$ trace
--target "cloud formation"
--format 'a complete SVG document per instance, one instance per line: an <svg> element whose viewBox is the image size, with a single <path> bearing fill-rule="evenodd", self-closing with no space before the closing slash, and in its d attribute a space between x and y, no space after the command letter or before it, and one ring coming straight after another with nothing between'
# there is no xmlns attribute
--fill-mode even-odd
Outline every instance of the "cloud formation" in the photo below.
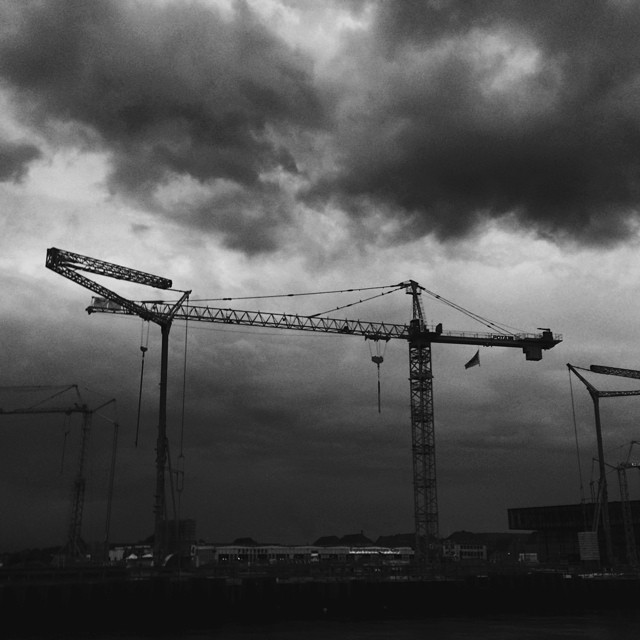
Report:
<svg viewBox="0 0 640 640"><path fill-rule="evenodd" d="M218 228L215 203L226 198L225 183L239 186L258 199L270 190L261 175L278 169L296 174L296 162L286 147L278 141L291 127L314 128L321 123L320 103L311 82L310 62L264 28L245 4L239 2L230 18L201 3L124 3L101 0L97 2L24 3L7 24L0 48L0 75L13 91L23 116L44 132L61 125L72 125L81 143L105 151L111 158L109 190L163 210L155 190L187 177L208 188L205 200L211 230ZM238 207L237 232L224 219L220 225L234 243L251 252L253 243L243 241L242 207ZM261 224L269 226L269 214L264 214ZM201 201L196 210L200 216L203 206Z"/></svg>
<svg viewBox="0 0 640 640"><path fill-rule="evenodd" d="M41 152L36 146L31 144L6 142L0 141L0 182L10 181L19 182L23 179L27 172L29 164L33 161L41 157Z"/></svg>
<svg viewBox="0 0 640 640"><path fill-rule="evenodd" d="M259 2L236 1L225 12L206 2L129 3L101 0L90 4L71 0L55 3L26 2L3 9L5 26L0 48L0 79L13 96L20 117L43 136L105 152L110 163L108 190L154 212L223 239L229 247L252 254L279 249L302 206L319 214L337 209L355 223L353 233L377 227L378 243L401 242L428 234L445 241L469 237L491 219L524 227L551 241L610 246L635 236L639 219L640 121L634 106L640 90L640 9L634 2L565 0L540 7L525 0L327 3L321 11L315 3L272 3L283 19L269 19ZM319 54L321 38L308 22L336 13L331 53ZM26 156L2 175L19 176L33 156ZM310 38L291 36L291 24Z"/></svg>
<svg viewBox="0 0 640 640"><path fill-rule="evenodd" d="M401 218L405 237L432 232L444 239L465 236L482 220L514 215L521 224L552 240L575 240L590 244L609 244L624 239L637 224L640 167L639 120L634 104L640 90L640 59L637 35L640 9L635 3L567 1L543 5L498 0L486 2L463 1L380 3L371 36L350 51L359 56L357 85L341 106L339 148L340 164L332 178L323 177L315 191L335 194L361 216L376 205Z"/></svg>

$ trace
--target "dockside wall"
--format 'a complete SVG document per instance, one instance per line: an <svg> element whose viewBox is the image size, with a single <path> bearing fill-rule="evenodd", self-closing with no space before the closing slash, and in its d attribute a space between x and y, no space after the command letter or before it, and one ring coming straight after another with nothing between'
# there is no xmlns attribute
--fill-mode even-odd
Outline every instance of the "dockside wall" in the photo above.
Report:
<svg viewBox="0 0 640 640"><path fill-rule="evenodd" d="M539 573L541 574L477 576L459 580L409 580L405 581L329 580L295 581L256 576L230 580L223 578L159 576L136 579L102 577L82 580L6 582L0 585L0 609L3 627L20 630L26 633L72 631L135 631L212 629L230 622L250 623L298 619L328 619L425 618L429 617L510 613L537 614L560 614L614 610L636 610L640 600L640 580L636 577L608 577L602 579Z"/></svg>

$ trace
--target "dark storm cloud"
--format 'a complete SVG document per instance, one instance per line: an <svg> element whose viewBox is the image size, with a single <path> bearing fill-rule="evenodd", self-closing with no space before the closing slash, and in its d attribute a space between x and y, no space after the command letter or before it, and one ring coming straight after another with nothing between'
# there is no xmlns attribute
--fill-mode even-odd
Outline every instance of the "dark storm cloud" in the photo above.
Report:
<svg viewBox="0 0 640 640"><path fill-rule="evenodd" d="M378 2L375 28L367 42L361 37L347 52L360 56L361 78L349 78L362 98L341 104L342 134L338 140L341 163L334 177L319 180L312 194L324 198L339 191L339 201L357 216L364 216L374 207L398 218L400 236L433 233L444 239L467 236L481 220L514 214L521 224L555 240L572 239L591 244L611 244L628 236L637 219L640 196L640 123L636 106L640 91L640 5L628 2L587 2L577 0L543 3L524 1L436 1Z"/></svg>
<svg viewBox="0 0 640 640"><path fill-rule="evenodd" d="M30 163L35 160L41 157L41 152L36 146L25 143L14 143L4 142L0 140L0 182L7 181L19 182L26 174Z"/></svg>
<svg viewBox="0 0 640 640"><path fill-rule="evenodd" d="M637 3L564 0L539 4L526 0L365 2L328 2L321 11L313 2L284 2L303 19L333 11L352 11L355 22L374 17L370 28L343 30L339 57L314 68L313 61L272 32L244 1L238 0L229 16L202 2L23 2L3 5L0 80L12 96L23 119L58 140L74 131L75 142L106 151L110 160L109 188L142 206L208 233L220 233L228 246L251 254L277 249L294 210L293 188L286 194L280 177L312 175L307 202L336 203L358 220L393 220L378 242L432 234L444 240L468 236L487 218L515 222L553 240L609 245L627 238L637 229L640 164L640 124L635 104L640 94L640 7ZM161 189L167 186L184 194L203 188L197 199L175 198Z"/></svg>
<svg viewBox="0 0 640 640"><path fill-rule="evenodd" d="M202 183L219 179L239 184L258 199L262 192L261 173L273 170L296 173L294 156L275 139L293 127L317 127L322 116L319 101L312 86L310 62L267 30L243 2L238 2L230 19L201 3L126 3L101 0L91 3L72 1L51 3L27 2L4 9L5 27L0 48L0 76L20 106L22 116L46 132L57 123L75 126L84 141L110 153L112 170L109 181L110 190L150 204L155 188L173 178L188 177ZM243 245L226 224L231 244ZM211 227L217 226L213 206L209 212ZM235 215L243 217L239 207Z"/></svg>

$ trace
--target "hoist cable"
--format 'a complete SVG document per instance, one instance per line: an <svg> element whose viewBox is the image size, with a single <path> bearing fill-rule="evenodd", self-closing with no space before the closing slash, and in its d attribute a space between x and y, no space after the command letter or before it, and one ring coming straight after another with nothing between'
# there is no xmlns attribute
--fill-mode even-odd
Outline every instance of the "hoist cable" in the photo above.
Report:
<svg viewBox="0 0 640 640"><path fill-rule="evenodd" d="M188 318L185 322L184 347L183 372L182 397L181 425L180 438L180 446L177 464L176 479L178 495L178 514L180 513L181 503L181 494L183 489L184 477L184 434L185 416L186 394L187 365L188 343L188 329L189 325Z"/></svg>
<svg viewBox="0 0 640 640"><path fill-rule="evenodd" d="M453 302L437 294L426 289L423 290L430 295L456 310L490 328L496 329L502 332L513 333L497 323L468 310Z"/></svg>
<svg viewBox="0 0 640 640"><path fill-rule="evenodd" d="M58 392L32 405L25 410L30 411L41 405L65 393L71 389L75 388L78 395L79 396L77 385L69 385Z"/></svg>
<svg viewBox="0 0 640 640"><path fill-rule="evenodd" d="M380 345L378 340L376 340L376 355L374 356L372 352L371 344L369 341L369 350L372 362L376 363L377 369L377 383L378 413L381 413L381 394L380 371L380 365L384 360L384 353L385 353L388 340L385 340L382 349L382 355L381 352Z"/></svg>
<svg viewBox="0 0 640 640"><path fill-rule="evenodd" d="M184 346L183 367L182 396L181 421L180 444L180 450L179 457L183 457L184 432L185 416L186 390L187 364L188 331L189 323L188 324L188 317L185 321Z"/></svg>
<svg viewBox="0 0 640 640"><path fill-rule="evenodd" d="M308 296L355 292L380 289L387 289L391 288L396 289L400 288L398 284L394 284L392 285L376 286L368 287L321 291L313 292L305 292L282 294L245 296L197 299L192 302L204 302L225 301L242 300L261 299Z"/></svg>
<svg viewBox="0 0 640 640"><path fill-rule="evenodd" d="M513 335L513 332L508 329L505 325L501 325L496 322L483 317L478 314L474 313L447 299L442 296L424 288L422 289L431 296L449 306L488 327L493 328L501 332L505 332ZM523 332L519 329L516 329L516 331Z"/></svg>
<svg viewBox="0 0 640 640"><path fill-rule="evenodd" d="M381 413L381 396L380 375L380 367L378 363L377 366L377 381L378 403L378 413Z"/></svg>
<svg viewBox="0 0 640 640"><path fill-rule="evenodd" d="M325 311L319 312L307 317L313 318L329 313L354 306L358 304L372 300L394 292L395 291L387 291L361 300L334 308Z"/></svg>
<svg viewBox="0 0 640 640"><path fill-rule="evenodd" d="M144 326L144 319L141 326L141 342L140 349L142 353L139 392L137 415L135 442L135 447L138 447L139 431L141 414L141 410L144 374L145 354L148 349L149 335L149 324L147 321L147 331L146 342L143 346Z"/></svg>
<svg viewBox="0 0 640 640"><path fill-rule="evenodd" d="M573 387L572 382L571 371L568 371L569 377L570 392L572 408L573 425L577 460L577 466L579 477L579 483L581 504L585 503L582 466L581 465L580 452L578 434Z"/></svg>
<svg viewBox="0 0 640 640"><path fill-rule="evenodd" d="M34 385L6 386L2 385L4 386L0 386L0 390L5 390L29 393L40 390L45 390L62 389L62 393L76 385Z"/></svg>
<svg viewBox="0 0 640 640"><path fill-rule="evenodd" d="M63 475L64 471L65 454L66 454L67 439L70 431L70 427L69 422L70 422L70 418L69 414L64 416L63 428L65 429L63 437L63 444L61 458L60 471L60 475Z"/></svg>
<svg viewBox="0 0 640 640"><path fill-rule="evenodd" d="M174 477L173 479L174 472L171 460L170 448L168 438L165 437L165 448L167 456L167 467L169 478L171 500L172 500L173 514L173 518L176 528L178 525L178 521L175 494ZM165 514L167 511L167 506L165 502Z"/></svg>

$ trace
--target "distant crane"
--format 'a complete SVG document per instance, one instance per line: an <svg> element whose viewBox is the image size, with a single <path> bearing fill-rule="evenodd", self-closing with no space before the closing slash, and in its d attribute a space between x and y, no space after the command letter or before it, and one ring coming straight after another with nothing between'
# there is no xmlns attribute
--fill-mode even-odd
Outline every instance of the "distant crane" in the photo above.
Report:
<svg viewBox="0 0 640 640"><path fill-rule="evenodd" d="M619 479L623 512L623 517L625 520L625 532L629 562L634 566L638 566L638 556L636 546L630 507L626 474L626 469L631 468L640 468L640 465L629 461L634 443L638 445L638 441L631 441L626 462L620 464L617 469ZM591 365L590 370L594 372L607 375L611 375L636 379L640 379L640 371L636 370L602 365Z"/></svg>
<svg viewBox="0 0 640 640"><path fill-rule="evenodd" d="M638 566L638 557L630 500L626 471L631 468L640 469L640 463L630 461L633 445L639 443L635 440L630 443L627 459L616 467L619 483L621 502L623 521L627 553L627 558L628 564L634 568Z"/></svg>
<svg viewBox="0 0 640 640"><path fill-rule="evenodd" d="M81 441L76 474L73 482L72 493L72 502L67 541L63 549L63 554L70 559L78 559L83 557L86 552L81 534L86 484L85 471L85 464L93 414L112 403L116 400L109 400L93 408L89 407L83 400L77 385L64 386L60 391L30 407L6 410L0 407L0 415L50 414L61 413L68 415L78 413L82 415ZM111 492L113 488L113 477L115 461L115 450L117 439L117 423L114 421L114 435L107 514L107 520L105 534L105 548L108 544L111 501ZM43 404L70 391L75 390L77 401L72 404L62 407L48 407Z"/></svg>
<svg viewBox="0 0 640 640"><path fill-rule="evenodd" d="M599 514L602 520L603 531L605 538L605 566L610 565L613 561L613 553L608 505L608 492L606 474L606 465L604 453L599 405L599 399L606 397L620 397L640 395L640 390L618 391L600 391L580 373L578 369L586 370L568 363L567 367L586 387L592 399L594 407L599 473L596 514ZM640 372L624 369L591 365L590 371L597 373L613 375L619 375L627 377L640 378ZM597 518L594 524L594 530L597 525ZM626 478L621 481L625 482Z"/></svg>
<svg viewBox="0 0 640 640"><path fill-rule="evenodd" d="M409 345L409 369L416 550L416 558L425 567L428 561L430 540L435 543L439 535L435 456L431 344L435 343L522 348L527 360L538 361L542 358L542 350L552 348L563 340L546 328L538 334L505 332L481 333L443 331L441 323L432 328L425 323L420 294L428 291L412 280L393 285L395 289L403 289L412 297L412 318L408 325L330 318L319 314L308 316L217 308L206 306L183 305L186 294L175 304L164 302L132 302L76 273L82 270L167 289L171 287L170 281L147 274L138 281L139 272L55 248L47 250L47 267L99 294L87 309L88 313L99 312L139 316L160 325L163 330L163 356L161 365L166 385L166 358L168 327L173 319L194 320L207 322L360 336L372 341L395 339L405 339ZM166 390L160 400L160 416L166 412ZM167 438L162 417L158 440Z"/></svg>
<svg viewBox="0 0 640 640"><path fill-rule="evenodd" d="M620 497L621 510L625 539L627 559L627 564L635 569L638 565L638 556L633 523L633 516L632 512L626 471L631 468L640 469L640 464L629 460L633 446L638 441L631 441L627 460L615 466L607 463L607 466L616 471L618 478Z"/></svg>

